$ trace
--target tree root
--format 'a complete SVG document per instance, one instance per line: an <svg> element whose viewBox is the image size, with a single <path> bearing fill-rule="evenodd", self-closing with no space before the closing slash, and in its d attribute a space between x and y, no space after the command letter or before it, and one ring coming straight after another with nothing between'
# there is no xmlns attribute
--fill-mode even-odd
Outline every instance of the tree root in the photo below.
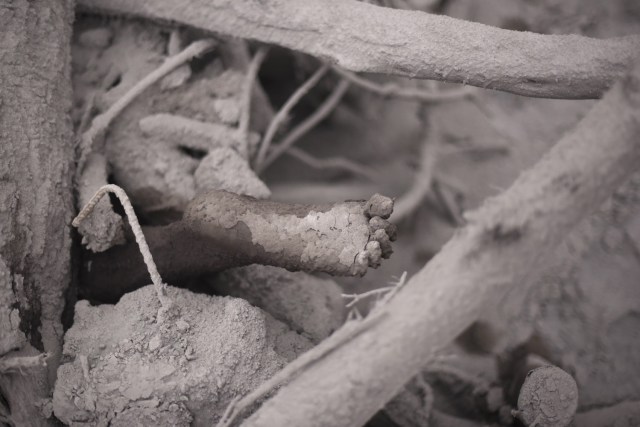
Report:
<svg viewBox="0 0 640 427"><path fill-rule="evenodd" d="M222 191L214 190L196 197L188 206L182 220L163 227L147 227L144 233L161 275L167 281L179 286L182 279L255 263L311 272L325 272L335 275L363 275L369 267L377 267L383 258L388 258L392 254L391 241L395 239L395 227L386 220L392 212L393 200L376 194L367 202L347 202L330 205L292 205L269 201L263 201ZM104 302L114 302L122 295L147 284L150 279L134 243L130 243L99 254L87 254L81 273L85 296Z"/></svg>
<svg viewBox="0 0 640 427"><path fill-rule="evenodd" d="M49 395L54 381L62 350L63 326L61 320L65 307L65 296L72 291L72 241L69 223L73 214L73 193L74 151L70 113L71 108L70 45L74 15L73 2L59 2L19 0L0 4L0 137L0 295L0 354L12 352L9 357L25 357L44 352L51 354L47 366L36 366L24 375L0 373L0 424L39 426L56 425L47 414L41 412L38 403Z"/></svg>
<svg viewBox="0 0 640 427"><path fill-rule="evenodd" d="M350 71L392 74L406 77L439 80L505 91L528 96L556 98L598 98L629 67L640 45L640 37L636 36L599 40L573 35L545 35L494 28L484 25L416 11L395 10L352 0L310 0L301 4L296 0L285 0L257 4L253 1L188 0L178 9L172 0L150 0L134 2L123 0L79 0L80 6L93 10L171 21L219 33L276 44L328 60Z"/></svg>

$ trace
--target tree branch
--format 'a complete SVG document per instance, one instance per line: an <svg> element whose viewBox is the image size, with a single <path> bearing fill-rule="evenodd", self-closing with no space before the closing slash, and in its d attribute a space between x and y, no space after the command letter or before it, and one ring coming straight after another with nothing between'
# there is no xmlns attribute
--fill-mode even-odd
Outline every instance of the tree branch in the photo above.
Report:
<svg viewBox="0 0 640 427"><path fill-rule="evenodd" d="M390 240L395 240L395 228L385 220L391 214L392 200L375 194L368 202L347 202L330 205L295 205L259 200L222 191L214 190L196 197L188 206L182 220L163 227L147 227L144 232L151 253L164 280L179 286L186 278L251 264L262 264L312 272L325 272L336 275L363 275L369 266L377 268L382 258L388 258L392 252ZM135 243L129 243L98 254L88 253L81 272L85 296L104 302L114 302L123 294L148 284L148 274Z"/></svg>
<svg viewBox="0 0 640 427"><path fill-rule="evenodd" d="M640 45L640 37L636 36L599 40L573 35L548 35L511 31L422 12L390 9L352 0L284 0L264 2L245 0L189 0L177 9L173 0L149 0L132 2L127 0L80 0L78 4L87 9L172 21L210 31L279 45L324 59L351 71L389 74L467 84L529 96L555 98L598 98L627 69Z"/></svg>
<svg viewBox="0 0 640 427"><path fill-rule="evenodd" d="M266 403L243 424L248 427L291 425L348 427L362 425L415 375L435 353L462 332L485 310L490 309L514 286L524 286L543 271L550 257L570 230L603 202L638 166L640 158L640 63L606 95L571 133L565 137L531 170L525 173L504 193L487 201L479 210L468 216L468 222L430 263L414 276L394 298L371 314L365 321L371 327L346 342L332 337L310 351L327 355L316 360ZM366 320L383 316L380 321L372 325Z"/></svg>
<svg viewBox="0 0 640 427"><path fill-rule="evenodd" d="M69 115L71 108L70 53L73 12L73 1L19 0L10 2L0 2L0 166L0 293L0 341L0 352L15 350L8 357L31 356L44 351L51 355L47 367L38 366L21 376L5 372L0 373L0 393L3 398L2 408L8 403L10 411L10 422L20 425L41 426L55 424L39 411L38 402L49 395L56 373L62 351L63 328L61 320L66 301L64 296L71 284L71 250L72 242L69 224L73 214L73 190L72 181L75 164L71 122Z"/></svg>

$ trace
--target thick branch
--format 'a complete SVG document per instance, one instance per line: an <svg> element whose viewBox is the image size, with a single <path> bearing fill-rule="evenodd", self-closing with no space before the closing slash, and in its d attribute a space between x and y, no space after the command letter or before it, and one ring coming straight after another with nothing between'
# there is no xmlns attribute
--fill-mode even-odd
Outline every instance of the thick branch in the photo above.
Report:
<svg viewBox="0 0 640 427"><path fill-rule="evenodd" d="M331 426L360 426L398 392L409 379L419 372L432 355L456 337L486 310L491 310L513 286L524 286L543 271L547 260L570 230L603 202L638 166L640 159L640 63L616 86L593 109L571 134L562 139L534 168L521 176L509 190L485 203L478 211L468 217L468 222L430 263L413 277L397 295L363 322L369 328L346 342L334 343L343 334L337 333L312 351L325 352L327 356L316 361L262 406L244 425L253 427L280 425Z"/></svg>
<svg viewBox="0 0 640 427"><path fill-rule="evenodd" d="M65 293L71 282L71 236L69 224L73 214L72 183L74 156L71 122L68 114L71 108L70 61L70 44L73 10L73 1L19 0L0 3L0 277L0 291L9 293L0 297L0 343L3 351L15 350L10 357L32 356L43 351L51 354L47 368L40 366L22 375L0 373L0 391L10 406L12 422L18 425L46 425L51 424L37 407L39 399L47 397L56 372L62 348L63 327L61 323Z"/></svg>
<svg viewBox="0 0 640 427"><path fill-rule="evenodd" d="M548 35L511 31L422 12L390 9L352 0L283 0L264 2L245 0L189 0L177 9L173 0L149 0L132 2L127 0L79 0L80 5L91 10L100 10L120 14L132 14L155 19L168 20L219 33L276 44L328 60L350 71L392 74L402 76L446 81L505 91L528 96L556 98L598 98L627 68L640 46L640 38L636 36L603 40L577 36Z"/></svg>
<svg viewBox="0 0 640 427"><path fill-rule="evenodd" d="M189 205L182 220L165 227L148 227L144 233L161 275L168 283L180 286L186 278L251 264L262 264L312 272L325 272L336 275L363 275L369 266L377 267L382 259L391 255L390 238L395 239L394 227L383 219L390 215L392 204L391 199L376 195L368 202L347 202L330 205L295 205L259 200L222 191L210 191L194 199ZM149 283L149 277L136 245L132 243L97 254L88 254L81 274L87 297L106 302L113 302L125 293Z"/></svg>

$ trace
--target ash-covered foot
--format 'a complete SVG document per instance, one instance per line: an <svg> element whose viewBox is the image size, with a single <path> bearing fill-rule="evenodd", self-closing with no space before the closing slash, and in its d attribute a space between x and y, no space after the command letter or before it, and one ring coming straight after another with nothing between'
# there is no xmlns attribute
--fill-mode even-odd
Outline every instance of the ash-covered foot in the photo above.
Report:
<svg viewBox="0 0 640 427"><path fill-rule="evenodd" d="M397 229L395 225L387 221L393 211L393 200L379 194L375 194L364 204L364 214L368 221L369 236L368 241L363 251L359 253L353 265L352 274L357 275L362 275L366 273L368 267L376 268L380 266L382 259L388 259L393 252L392 246L391 242L396 240L397 234Z"/></svg>
<svg viewBox="0 0 640 427"><path fill-rule="evenodd" d="M371 240L377 241L380 245L382 253L382 258L388 259L393 252L392 246L391 242L395 241L397 237L397 227L385 219L389 217L390 213L385 215L387 217L373 216L369 221L369 227L371 235ZM392 212L393 205L391 205L389 212Z"/></svg>
<svg viewBox="0 0 640 427"><path fill-rule="evenodd" d="M389 218L393 211L394 201L387 197L376 193L366 202L365 209L365 214L368 218L372 218L379 217L385 220Z"/></svg>
<svg viewBox="0 0 640 427"><path fill-rule="evenodd" d="M393 200L379 195L373 196L369 201L335 203L330 205L300 205L261 200L220 190L213 190L198 196L189 204L182 220L163 227L146 227L144 233L161 275L168 283L180 286L188 278L253 264L259 264L285 268L291 271L324 272L338 276L363 276L369 267L375 268L392 253L391 243L396 237L396 228L386 220L392 212ZM81 271L83 295L102 302L116 302L123 294L148 284L149 277L135 241L98 254L88 254Z"/></svg>
<svg viewBox="0 0 640 427"><path fill-rule="evenodd" d="M392 252L391 242L396 238L396 227L387 221L393 209L393 199L376 194L367 202L345 202L328 205L294 205L253 199L222 191L212 191L197 197L191 204L185 214L183 222L199 234L220 236L221 231L226 230L238 239L238 230L243 230L242 236L251 241L253 255L252 262L284 267L290 270L302 270L310 272L325 272L335 275L364 275L369 267L377 268L383 258L388 258Z"/></svg>

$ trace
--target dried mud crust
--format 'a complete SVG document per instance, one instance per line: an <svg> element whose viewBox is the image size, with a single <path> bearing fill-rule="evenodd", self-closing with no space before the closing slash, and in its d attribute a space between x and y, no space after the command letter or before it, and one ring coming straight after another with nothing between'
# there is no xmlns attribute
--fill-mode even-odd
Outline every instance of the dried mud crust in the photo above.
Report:
<svg viewBox="0 0 640 427"><path fill-rule="evenodd" d="M210 297L171 287L167 291L173 303L172 315L159 323L157 317L160 306L152 285L124 296L117 305L90 306L85 300L77 303L74 326L66 333L63 364L59 368L53 403L56 417L69 425L131 425L134 420L145 425L179 425L210 426L219 419L231 399L249 392L311 346L310 342L267 314L243 300L227 297Z"/></svg>

